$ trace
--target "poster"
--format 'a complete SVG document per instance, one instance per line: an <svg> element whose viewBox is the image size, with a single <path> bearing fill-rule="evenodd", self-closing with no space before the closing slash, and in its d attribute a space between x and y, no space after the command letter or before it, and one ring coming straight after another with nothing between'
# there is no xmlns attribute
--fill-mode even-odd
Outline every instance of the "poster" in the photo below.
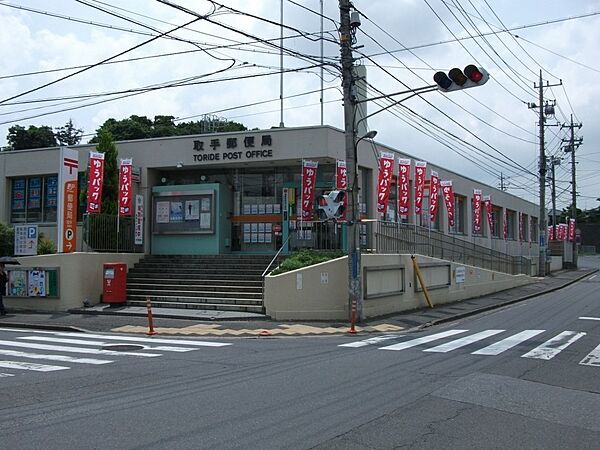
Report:
<svg viewBox="0 0 600 450"><path fill-rule="evenodd" d="M171 202L170 203L170 211L169 218L171 223L183 222L183 202L181 201L173 201Z"/></svg>
<svg viewBox="0 0 600 450"><path fill-rule="evenodd" d="M200 216L200 200L186 200L185 203L185 221L190 221L199 220Z"/></svg>
<svg viewBox="0 0 600 450"><path fill-rule="evenodd" d="M201 199L201 211L204 212L210 212L211 210L211 198L207 197L205 197Z"/></svg>
<svg viewBox="0 0 600 450"><path fill-rule="evenodd" d="M160 202L156 202L156 223L169 223L169 219L170 203L169 201L162 201Z"/></svg>
<svg viewBox="0 0 600 450"><path fill-rule="evenodd" d="M28 270L28 295L35 297L46 297L45 278L45 271L41 270Z"/></svg>
<svg viewBox="0 0 600 450"><path fill-rule="evenodd" d="M204 212L200 214L200 229L210 229L211 227L211 213L204 213Z"/></svg>
<svg viewBox="0 0 600 450"><path fill-rule="evenodd" d="M26 271L22 270L12 270L12 268L9 272L9 282L7 291L9 295L19 297L26 297L28 294L27 284L26 277Z"/></svg>

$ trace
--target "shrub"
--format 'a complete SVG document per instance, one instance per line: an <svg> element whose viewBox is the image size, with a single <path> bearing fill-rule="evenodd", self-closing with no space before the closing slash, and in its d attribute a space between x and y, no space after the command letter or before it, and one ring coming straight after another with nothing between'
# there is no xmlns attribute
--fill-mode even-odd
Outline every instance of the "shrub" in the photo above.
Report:
<svg viewBox="0 0 600 450"><path fill-rule="evenodd" d="M53 254L57 253L56 252L56 248L55 243L51 240L44 237L43 233L40 233L38 240L37 255Z"/></svg>
<svg viewBox="0 0 600 450"><path fill-rule="evenodd" d="M14 252L14 229L9 225L0 222L0 256L12 256Z"/></svg>
<svg viewBox="0 0 600 450"><path fill-rule="evenodd" d="M272 275L275 275L298 269L344 256L343 252L339 250L335 251L302 250L293 254L284 260L276 269L271 272Z"/></svg>

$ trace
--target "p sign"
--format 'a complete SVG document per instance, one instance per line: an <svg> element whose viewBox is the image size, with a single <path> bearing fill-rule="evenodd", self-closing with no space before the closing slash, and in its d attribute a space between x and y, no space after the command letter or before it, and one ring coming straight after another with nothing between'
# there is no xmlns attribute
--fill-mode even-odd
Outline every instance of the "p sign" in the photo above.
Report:
<svg viewBox="0 0 600 450"><path fill-rule="evenodd" d="M14 242L14 254L18 256L37 255L38 235L38 225L16 225L14 228L15 235Z"/></svg>

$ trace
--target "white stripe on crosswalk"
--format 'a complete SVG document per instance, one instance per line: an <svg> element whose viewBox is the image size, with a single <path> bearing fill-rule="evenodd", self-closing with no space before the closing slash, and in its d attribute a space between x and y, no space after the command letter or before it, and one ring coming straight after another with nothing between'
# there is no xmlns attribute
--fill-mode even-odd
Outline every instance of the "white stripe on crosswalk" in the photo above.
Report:
<svg viewBox="0 0 600 450"><path fill-rule="evenodd" d="M479 332L472 335L457 339L432 348L426 349L423 351L428 352L445 353L468 345L479 341L494 335L504 332L506 330L488 330Z"/></svg>
<svg viewBox="0 0 600 450"><path fill-rule="evenodd" d="M346 347L357 348L377 344L384 341L397 338L402 337L402 335L383 335L385 336L380 336L358 341L348 343L339 345L339 347Z"/></svg>
<svg viewBox="0 0 600 450"><path fill-rule="evenodd" d="M42 354L29 353L12 350L0 349L0 355L32 359L39 359L56 361L76 363L97 365L108 364L115 361L109 360L104 360L89 358L78 358L64 355Z"/></svg>
<svg viewBox="0 0 600 450"><path fill-rule="evenodd" d="M125 341L140 342L166 344L176 344L200 346L219 347L232 345L230 343L190 340L165 339L161 338L147 338L132 336L106 335L92 334L86 333L84 336L88 338L92 338L114 340ZM57 332L56 335L61 336L77 336L81 337L82 335L77 333L73 333Z"/></svg>
<svg viewBox="0 0 600 450"><path fill-rule="evenodd" d="M46 342L50 342L66 344L72 344L96 346L115 345L133 345L130 343L119 343L93 340L75 339L59 338L48 336L26 336L24 337L18 337L17 339L37 341ZM185 352L197 350L196 348L186 347L160 346L153 347L140 344L146 349L161 351L181 352Z"/></svg>
<svg viewBox="0 0 600 450"><path fill-rule="evenodd" d="M65 366L60 366L46 365L34 363L24 362L8 361L4 361L0 360L0 367L3 368L13 369L20 370L27 370L43 372L49 372L51 371L66 370L70 368Z"/></svg>
<svg viewBox="0 0 600 450"><path fill-rule="evenodd" d="M521 332L497 342L477 351L472 352L472 354L481 355L497 355L507 350L512 348L525 341L545 331L546 330L526 330Z"/></svg>
<svg viewBox="0 0 600 450"><path fill-rule="evenodd" d="M600 367L600 345L597 347L584 358L579 364L582 365L596 366Z"/></svg>
<svg viewBox="0 0 600 450"><path fill-rule="evenodd" d="M462 333L469 331L467 330L458 330L450 330L443 332L418 338L384 347L379 348L385 350L401 350L409 348L440 339Z"/></svg>
<svg viewBox="0 0 600 450"><path fill-rule="evenodd" d="M17 342L0 340L0 345L18 347L22 347L30 349L34 349L58 351L74 353L79 353L103 355L124 355L129 356L152 357L162 356L162 354L150 353L143 353L125 352L106 350L89 348L77 347L60 346L41 344L37 344L25 342Z"/></svg>
<svg viewBox="0 0 600 450"><path fill-rule="evenodd" d="M548 360L554 357L567 347L582 337L586 335L586 332L565 331L554 337L522 356L522 357Z"/></svg>

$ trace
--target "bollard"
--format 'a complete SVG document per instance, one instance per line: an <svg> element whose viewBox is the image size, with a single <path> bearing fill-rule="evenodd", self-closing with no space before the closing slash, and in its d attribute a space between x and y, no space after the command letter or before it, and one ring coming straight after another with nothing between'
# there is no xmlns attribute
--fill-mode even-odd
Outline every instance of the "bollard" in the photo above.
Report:
<svg viewBox="0 0 600 450"><path fill-rule="evenodd" d="M348 331L349 334L356 334L357 332L355 328L356 318L356 301L355 297L352 301L351 308L351 326L349 330Z"/></svg>
<svg viewBox="0 0 600 450"><path fill-rule="evenodd" d="M147 335L153 335L158 333L154 330L153 323L153 317L152 313L150 297L147 297L146 300L147 309L148 325L148 330Z"/></svg>

